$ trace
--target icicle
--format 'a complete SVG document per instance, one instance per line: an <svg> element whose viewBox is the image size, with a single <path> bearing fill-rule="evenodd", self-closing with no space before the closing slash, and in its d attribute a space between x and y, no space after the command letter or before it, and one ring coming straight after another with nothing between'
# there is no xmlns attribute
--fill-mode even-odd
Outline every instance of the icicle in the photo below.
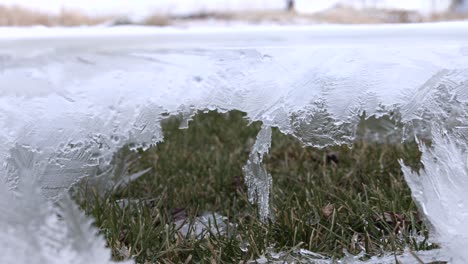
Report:
<svg viewBox="0 0 468 264"><path fill-rule="evenodd" d="M253 203L257 203L259 208L259 217L265 222L270 215L269 204L270 192L272 185L272 177L267 171L263 163L263 156L268 153L271 146L271 137L272 131L270 126L263 125L259 133L258 133L256 141L249 156L247 163L243 168L246 183L248 190L249 201Z"/></svg>

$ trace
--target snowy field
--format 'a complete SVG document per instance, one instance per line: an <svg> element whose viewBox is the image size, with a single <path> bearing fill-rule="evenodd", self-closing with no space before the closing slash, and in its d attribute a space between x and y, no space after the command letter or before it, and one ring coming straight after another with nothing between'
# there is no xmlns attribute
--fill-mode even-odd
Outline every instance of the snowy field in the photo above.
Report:
<svg viewBox="0 0 468 264"><path fill-rule="evenodd" d="M269 218L269 193L272 177L261 162L271 145L271 128L276 126L282 133L292 135L308 146L325 146L351 143L361 115L381 117L397 113L404 126L401 139L431 137L432 147L420 146L425 170L418 176L402 163L402 169L416 201L433 228L433 236L452 263L465 263L468 259L465 247L468 236L468 189L467 146L468 129L468 23L443 23L414 25L290 27L195 28L191 29L129 27L107 28L0 28L0 159L2 163L0 174L4 180L0 185L0 235L3 252L0 256L1 263L109 263L109 253L101 238L94 238L95 230L89 226L89 222L68 197L67 190L81 178L88 177L120 182L109 175L116 172L111 163L112 155L125 145L145 149L162 141L161 123L167 116L182 115L188 122L198 110L244 111L250 121L259 121L263 124L248 160L243 169L251 197L257 196L261 218Z"/></svg>

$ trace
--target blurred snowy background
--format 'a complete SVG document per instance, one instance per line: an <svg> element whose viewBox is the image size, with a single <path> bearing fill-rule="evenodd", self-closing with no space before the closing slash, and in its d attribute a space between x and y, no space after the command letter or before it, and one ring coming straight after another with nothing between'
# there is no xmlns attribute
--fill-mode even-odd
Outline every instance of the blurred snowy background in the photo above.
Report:
<svg viewBox="0 0 468 264"><path fill-rule="evenodd" d="M61 25L70 26L108 23L115 24L136 24L159 25L189 24L201 21L205 24L212 24L232 22L287 24L338 23L397 23L439 21L450 20L462 20L468 18L468 0L182 0L132 0L83 0L79 1L65 0L0 0L0 25L16 25L25 26L38 24L43 25Z"/></svg>

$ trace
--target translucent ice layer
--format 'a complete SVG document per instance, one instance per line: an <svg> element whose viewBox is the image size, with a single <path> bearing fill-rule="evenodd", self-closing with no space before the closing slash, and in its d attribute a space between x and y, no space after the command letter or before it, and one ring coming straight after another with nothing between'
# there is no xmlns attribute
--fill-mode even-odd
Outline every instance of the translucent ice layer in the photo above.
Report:
<svg viewBox="0 0 468 264"><path fill-rule="evenodd" d="M416 199L443 245L452 250L455 261L468 260L461 249L468 237L468 229L464 225L468 209L466 157L468 81L468 24L461 23L385 26L332 26L271 28L259 27L229 29L161 29L132 27L55 29L34 28L30 29L0 28L0 146L2 202L1 207L0 229L11 250L34 251L39 260L50 262L56 256L79 254L89 246L100 252L92 256L102 260L105 250L102 242L92 242L93 232L83 215L54 225L57 210L66 215L80 214L67 198L66 190L84 176L121 185L124 169L111 163L114 153L124 145L146 148L163 140L160 121L170 115L181 114L188 122L197 110L243 110L251 121L260 121L264 124L244 169L251 199L258 202L262 218L268 217L271 177L261 163L271 144L271 127L277 127L281 132L295 136L305 145L322 147L331 145L352 143L359 121L364 117L385 117L386 122L376 124L378 133L405 138L434 138L434 145L430 148L422 146L425 169L419 176L404 167L404 173ZM52 243L44 243L42 232L59 234L69 249L59 249ZM18 219L29 217L30 211L17 208L38 208L35 225ZM70 204L65 208L51 205L50 201ZM73 233L88 234L81 238L74 238ZM42 248L44 244L50 245L51 249Z"/></svg>

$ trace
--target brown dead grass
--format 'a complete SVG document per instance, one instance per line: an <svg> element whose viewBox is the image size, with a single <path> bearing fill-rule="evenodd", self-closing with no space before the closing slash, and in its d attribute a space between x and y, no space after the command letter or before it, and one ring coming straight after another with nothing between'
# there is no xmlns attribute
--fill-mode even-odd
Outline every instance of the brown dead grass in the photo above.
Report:
<svg viewBox="0 0 468 264"><path fill-rule="evenodd" d="M79 11L63 9L59 14L55 15L50 14L17 6L6 6L0 5L0 26L32 26L36 25L51 26L69 26L92 25L101 24L113 18L109 16L95 17L86 15Z"/></svg>
<svg viewBox="0 0 468 264"><path fill-rule="evenodd" d="M347 7L337 6L337 7L317 13L311 16L317 21L327 23L350 24L368 24L391 23L401 23L416 22L420 20L419 15L415 14L416 18L413 18L413 13L405 11L393 10L383 10L373 9L359 10Z"/></svg>
<svg viewBox="0 0 468 264"><path fill-rule="evenodd" d="M433 14L425 19L426 20L422 22L442 21L451 21L468 20L468 13L459 13L445 12L443 13Z"/></svg>
<svg viewBox="0 0 468 264"><path fill-rule="evenodd" d="M80 11L64 9L58 14L50 14L18 6L6 6L0 5L0 26L31 26L35 25L52 26L69 26L94 25L105 23L107 22L114 25L131 24L141 24L151 26L165 26L173 24L197 22L201 22L209 20L224 22L236 21L244 23L257 24L263 23L286 24L313 24L317 23L360 24L403 23L413 23L443 21L464 20L468 20L468 14L458 14L449 12L424 16L416 12L400 10L393 10L371 9L359 10L343 6L339 6L314 14L307 15L303 14L299 14L293 11L254 11L232 12L202 12L186 16L169 16L165 14L156 13L146 18L142 21L135 22L128 19L116 16L100 16L98 17L86 15Z"/></svg>
<svg viewBox="0 0 468 264"><path fill-rule="evenodd" d="M143 20L143 24L145 25L152 26L167 26L171 24L171 19L167 16L158 14L154 14L152 15L147 17Z"/></svg>
<svg viewBox="0 0 468 264"><path fill-rule="evenodd" d="M174 22L187 21L200 21L209 19L219 21L238 21L253 24L265 23L286 24L313 24L320 23L343 24L371 24L394 23L412 23L466 20L468 19L468 14L459 14L447 12L425 16L413 11L386 9L368 9L360 10L342 6L335 7L315 14L300 14L293 11L255 11L233 12L202 13L194 14L189 16L172 18Z"/></svg>
<svg viewBox="0 0 468 264"><path fill-rule="evenodd" d="M295 20L303 17L303 16L293 12L279 11L272 10L258 11L247 11L229 12L202 12L190 15L185 16L173 17L174 20L182 22L187 21L201 21L205 20L226 21L236 21L253 24L266 23L270 22L282 24L285 23L294 24Z"/></svg>
<svg viewBox="0 0 468 264"><path fill-rule="evenodd" d="M463 20L468 20L468 13L458 13L446 12L434 14L428 16L424 16L418 12L412 11L393 9L367 9L359 10L347 7L339 6L335 6L337 7L312 15L311 18L319 22L346 24L369 24L392 23L411 23L434 22L446 21Z"/></svg>

